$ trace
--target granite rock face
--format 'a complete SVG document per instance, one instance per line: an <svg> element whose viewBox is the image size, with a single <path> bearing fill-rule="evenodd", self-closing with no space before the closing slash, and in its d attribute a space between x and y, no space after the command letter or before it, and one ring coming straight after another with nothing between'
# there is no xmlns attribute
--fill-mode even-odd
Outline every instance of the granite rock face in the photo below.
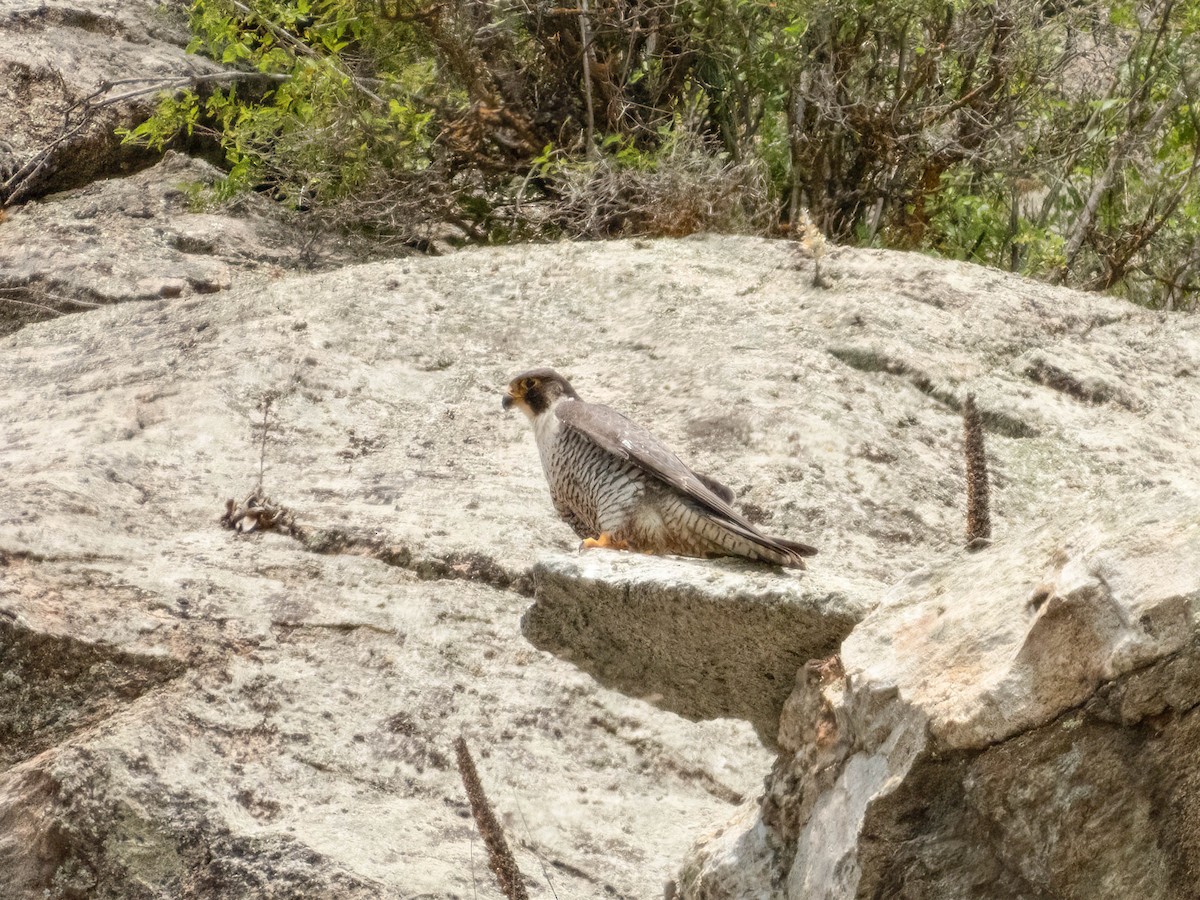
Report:
<svg viewBox="0 0 1200 900"><path fill-rule="evenodd" d="M656 897L670 878L680 896L1114 896L1118 887L1171 898L1194 880L1195 619L1200 338L1197 323L980 269L897 253L833 251L824 263L833 288L819 290L789 244L729 237L687 240L499 248L234 283L228 291L110 306L29 326L0 342L0 710L0 864L19 898L462 897L492 889L452 760L452 739L465 734L535 897ZM500 390L515 372L553 364L581 391L650 425L690 464L732 486L742 509L767 529L820 547L805 574L574 550L578 539L554 516L527 422L500 410ZM976 394L994 474L994 545L971 555L962 550L961 401ZM240 535L219 526L226 500L254 493L289 511L280 531ZM1063 389L1102 376L1126 399Z"/></svg>
<svg viewBox="0 0 1200 900"><path fill-rule="evenodd" d="M733 560L644 559L627 553L556 557L540 562L534 569L534 602L522 619L523 632L533 645L570 659L606 685L630 695L644 698L689 719L735 718L751 722L763 743L774 746L783 704L791 692L796 672L810 660L832 654L875 602L869 588L821 571L799 573Z"/></svg>
<svg viewBox="0 0 1200 900"><path fill-rule="evenodd" d="M1009 413L1019 410L1025 437L988 443L1005 522L995 543L975 553L942 549L888 589L834 655L806 665L783 709L778 737L780 752L762 795L698 844L679 874L679 896L701 898L1021 898L1196 897L1200 798L1196 791L1200 694L1200 455L1194 436L1200 429L1200 396L1195 389L1200 331L1195 319L1165 318L1129 309L1080 328L1063 327L1057 340L1024 342L1022 317L1013 315L1011 348L990 358L1000 364L974 382L984 398L1007 394L1014 399L991 428L1011 433ZM942 367L914 362L940 331L934 321L839 355L858 368L908 380L948 404L961 391L932 373ZM946 360L969 370L978 326L961 319L962 341L943 340ZM980 302L982 316L1004 300Z"/></svg>
<svg viewBox="0 0 1200 900"><path fill-rule="evenodd" d="M186 1L151 2L143 0L0 0L0 104L0 203L20 203L53 191L83 186L97 178L126 173L154 161L154 155L122 144L114 129L140 124L157 105L153 94L134 94L157 78L197 76L221 71L214 63L184 52L189 38L186 21Z"/></svg>
<svg viewBox="0 0 1200 900"><path fill-rule="evenodd" d="M1057 529L1042 529L960 561L945 561L900 584L845 642L840 656L809 665L785 707L779 739L783 749L753 814L732 830L745 842L737 848L730 833L703 846L684 871L685 896L871 897L939 898L1128 897L1182 898L1194 896L1200 845L1196 837L1197 706L1200 702L1200 641L1195 620L1200 598L1200 528L1194 509L1160 493L1144 511L1078 529L1064 540ZM1031 559L1048 563L1045 581L1021 584ZM744 856L758 857L759 874L748 879Z"/></svg>
<svg viewBox="0 0 1200 900"><path fill-rule="evenodd" d="M210 185L219 174L211 165L169 152L165 157L121 142L117 129L134 127L154 112L158 90L194 79L223 77L221 66L186 51L188 2L118 2L114 0L0 0L0 175L0 336L28 323L115 302L182 296L226 290L235 280L346 261L328 236L315 229L308 234L256 196L219 210L196 209L190 189Z"/></svg>
<svg viewBox="0 0 1200 900"><path fill-rule="evenodd" d="M289 271L327 268L346 259L335 237L321 232L305 233L296 217L286 218L269 200L252 195L232 207L205 209L198 196L219 177L219 171L207 163L169 151L161 161L137 174L97 181L87 186L14 207L0 223L0 334L11 332L28 322L114 303L210 294L230 289L234 283L259 284Z"/></svg>

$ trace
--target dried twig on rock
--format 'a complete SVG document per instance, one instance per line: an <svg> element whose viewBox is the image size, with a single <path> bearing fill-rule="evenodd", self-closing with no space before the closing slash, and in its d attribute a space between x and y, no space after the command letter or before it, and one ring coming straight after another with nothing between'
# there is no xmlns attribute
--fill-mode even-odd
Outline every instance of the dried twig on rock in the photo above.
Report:
<svg viewBox="0 0 1200 900"><path fill-rule="evenodd" d="M459 770L471 805L473 815L488 852L490 865L497 878L503 894L510 900L528 900L528 896L520 870L509 848L502 828L485 794L472 758L464 738L460 737L455 740L455 748Z"/></svg>
<svg viewBox="0 0 1200 900"><path fill-rule="evenodd" d="M278 396L278 392L268 391L261 398L259 407L263 415L263 419L260 429L260 454L258 478L254 493L261 496L263 489L263 481L265 466L267 439L271 428L270 417L272 406Z"/></svg>
<svg viewBox="0 0 1200 900"><path fill-rule="evenodd" d="M975 404L974 395L968 395L963 404L964 451L967 488L967 513L966 532L968 549L978 549L990 543L991 533L990 511L989 506L990 494L982 422Z"/></svg>
<svg viewBox="0 0 1200 900"><path fill-rule="evenodd" d="M284 507L275 505L257 489L239 503L231 497L226 503L226 511L219 521L223 526L244 533L259 531L276 530L286 534L293 534L295 530L294 518L291 512Z"/></svg>
<svg viewBox="0 0 1200 900"><path fill-rule="evenodd" d="M226 502L226 511L220 521L224 526L243 533L258 531L275 530L295 536L296 530L293 514L281 505L273 504L267 496L263 485L266 463L268 438L273 426L271 415L274 404L282 394L280 390L268 390L263 393L257 407L262 413L262 422L257 426L259 446L259 461L257 482L250 494L240 503L231 498Z"/></svg>

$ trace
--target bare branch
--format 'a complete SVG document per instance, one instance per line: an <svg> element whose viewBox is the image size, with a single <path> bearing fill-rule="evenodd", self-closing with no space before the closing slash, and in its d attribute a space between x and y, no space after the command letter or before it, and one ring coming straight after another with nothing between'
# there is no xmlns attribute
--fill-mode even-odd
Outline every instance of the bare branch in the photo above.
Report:
<svg viewBox="0 0 1200 900"><path fill-rule="evenodd" d="M1051 279L1052 283L1061 283L1065 280L1081 249L1094 220L1101 200L1112 184L1121 166L1126 164L1139 138L1150 139L1156 134L1168 114L1183 96L1182 87L1177 87L1159 106L1140 130L1128 129L1117 140L1111 152L1108 164L1099 180L1094 185L1086 203L1079 215L1064 249L1064 263Z"/></svg>
<svg viewBox="0 0 1200 900"><path fill-rule="evenodd" d="M968 394L963 404L964 453L966 469L967 503L966 535L969 549L977 549L989 544L992 532L989 506L990 494L982 421L976 407L974 394Z"/></svg>
<svg viewBox="0 0 1200 900"><path fill-rule="evenodd" d="M589 157L594 157L597 152L594 140L595 123L592 81L591 75L592 71L591 59L592 55L591 38L589 33L588 12L588 0L582 0L579 12L579 23L582 47L582 65L587 113L586 134L586 151Z"/></svg>
<svg viewBox="0 0 1200 900"><path fill-rule="evenodd" d="M28 159L0 187L0 202L6 208L26 198L36 185L37 176L52 162L57 151L90 127L96 114L102 110L130 99L161 92L173 92L206 84L250 80L286 81L290 76L246 71L232 71L216 73L142 77L102 82L95 91L71 104L64 112L64 120L58 135ZM141 82L145 87L110 96L104 96L115 87ZM72 119L77 113L78 121Z"/></svg>
<svg viewBox="0 0 1200 900"><path fill-rule="evenodd" d="M490 865L497 878L502 892L508 900L529 900L522 874L509 848L502 828L485 794L474 763L464 738L460 736L454 742L459 771L471 805L473 815L488 852Z"/></svg>

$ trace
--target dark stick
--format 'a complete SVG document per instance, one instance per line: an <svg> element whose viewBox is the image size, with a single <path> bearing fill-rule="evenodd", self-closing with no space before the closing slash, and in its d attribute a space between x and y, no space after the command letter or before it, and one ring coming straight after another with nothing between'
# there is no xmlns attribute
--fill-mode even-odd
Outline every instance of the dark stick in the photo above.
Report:
<svg viewBox="0 0 1200 900"><path fill-rule="evenodd" d="M485 794L474 763L464 738L460 736L454 743L460 774L465 787L475 821L488 852L490 866L496 876L503 894L510 900L529 900L523 877L506 841L503 830Z"/></svg>
<svg viewBox="0 0 1200 900"><path fill-rule="evenodd" d="M964 453L966 466L967 506L966 536L968 549L977 549L989 544L991 536L991 526L989 505L990 493L982 422L975 404L974 395L968 395L963 404Z"/></svg>

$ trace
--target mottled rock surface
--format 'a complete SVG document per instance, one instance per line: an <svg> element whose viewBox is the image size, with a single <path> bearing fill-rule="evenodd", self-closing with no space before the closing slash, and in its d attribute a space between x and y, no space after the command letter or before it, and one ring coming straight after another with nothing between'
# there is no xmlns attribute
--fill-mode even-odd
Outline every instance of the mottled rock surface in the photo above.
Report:
<svg viewBox="0 0 1200 900"><path fill-rule="evenodd" d="M948 560L901 584L844 644L840 662L810 666L785 709L779 741L785 749L771 774L764 799L717 841L706 842L684 871L685 895L722 896L963 898L1106 897L1194 898L1200 847L1197 839L1200 677L1200 641L1195 622L1200 599L1200 528L1193 505L1178 506L1160 493L1146 509L1129 511L1123 520L1077 528L1065 541L1058 529L1044 528L956 563ZM1029 560L1046 560L1051 571L1044 582L1020 585Z"/></svg>
<svg viewBox="0 0 1200 900"><path fill-rule="evenodd" d="M782 706L791 692L796 672L809 660L832 654L876 601L869 588L830 574L819 566L805 573L731 560L644 559L630 554L593 554L549 558L534 568L535 602L522 618L522 630L531 643L576 662L602 683L692 719L735 718L751 722L763 743L774 746Z"/></svg>
<svg viewBox="0 0 1200 900"><path fill-rule="evenodd" d="M465 733L535 896L551 896L542 864L562 897L657 897L699 832L716 830L683 867L684 896L953 896L1082 896L1081 849L1068 838L1128 776L1112 837L1087 843L1098 892L1139 847L1125 885L1187 884L1194 802L1194 665L1194 560L1200 343L1195 323L977 268L893 253L834 251L825 263L834 287L818 291L789 244L745 239L701 239L505 248L280 277L208 295L122 304L30 326L0 341L0 623L0 708L26 711L0 721L11 737L0 774L0 866L24 897L460 897L493 891L451 759L453 737ZM646 421L691 464L732 486L743 509L768 530L818 545L808 573L780 575L777 601L767 573L599 552L572 562L576 536L553 515L527 422L500 412L500 388L518 370L554 364L583 394ZM781 715L778 759L761 803L757 797L772 760L746 721L674 716L661 687L646 702L594 682L618 647L577 626L555 647L579 666L532 647L519 633L540 558L556 582L536 600L569 623L571 585L614 637L622 617L604 603L645 584L660 630L674 600L698 624L712 603L713 631L679 629L647 674L669 676L671 657L695 665L701 699L720 678L751 678L727 659L755 659L748 618L735 630L729 592L811 612L815 654L848 628L835 586L866 616L844 642L841 663L806 666ZM962 552L961 401L977 395L994 474L993 547ZM238 535L217 525L228 498L244 499L258 486L290 514L285 533ZM767 697L682 710L692 717L738 714L763 725L784 694L776 682ZM1116 379L1129 403L1061 388L1097 376ZM692 574L702 571L729 589L700 591Z"/></svg>
<svg viewBox="0 0 1200 900"><path fill-rule="evenodd" d="M77 2L73 0L0 0L0 135L0 284L0 336L34 322L108 303L216 292L253 275L268 277L285 269L313 269L347 261L349 255L318 225L306 229L300 216L287 220L269 200L255 196L205 210L197 201L220 174L211 165L169 152L165 157L121 142L117 129L137 126L153 112L161 90L183 86L191 78L223 78L227 73L211 61L188 53L187 2Z"/></svg>
<svg viewBox="0 0 1200 900"><path fill-rule="evenodd" d="M219 171L209 164L169 151L159 163L134 175L97 181L87 186L12 208L0 223L0 334L11 332L26 323L105 304L216 293L228 289L235 283L258 284L291 270L325 268L346 258L334 236L321 231L305 232L298 217L285 217L269 200L253 195L225 208L204 208L202 193L218 179Z"/></svg>
<svg viewBox="0 0 1200 900"><path fill-rule="evenodd" d="M113 129L137 125L149 115L157 102L153 94L131 95L158 77L193 76L220 71L211 61L184 53L188 39L185 0L0 0L0 137L0 201L22 202L48 192L87 185L94 178L119 174L148 164L155 156L134 147L123 147ZM91 98L92 105L123 96L128 98L101 106L86 116L84 102ZM98 94L109 83L114 89Z"/></svg>
<svg viewBox="0 0 1200 900"><path fill-rule="evenodd" d="M781 716L778 758L761 797L699 843L680 873L680 896L698 898L909 898L919 900L1148 897L1175 900L1198 897L1200 724L1200 448L1194 438L1200 431L1200 321L1135 311L1098 310L1067 293L1056 311L1082 315L1082 328L1059 321L1054 338L1028 342L1025 319L1001 288L946 330L945 296L930 292L938 313L839 355L858 368L903 378L945 403L962 393L944 373L946 363L970 373L981 325L972 320L1007 305L1012 343L983 357L990 370L970 379L986 403L1007 395L991 427L1024 438L988 443L1005 520L993 544L979 551L941 550L895 584L845 641L839 655L806 666ZM1027 308L1037 316L1047 310L1030 297ZM940 338L944 365L931 362Z"/></svg>

